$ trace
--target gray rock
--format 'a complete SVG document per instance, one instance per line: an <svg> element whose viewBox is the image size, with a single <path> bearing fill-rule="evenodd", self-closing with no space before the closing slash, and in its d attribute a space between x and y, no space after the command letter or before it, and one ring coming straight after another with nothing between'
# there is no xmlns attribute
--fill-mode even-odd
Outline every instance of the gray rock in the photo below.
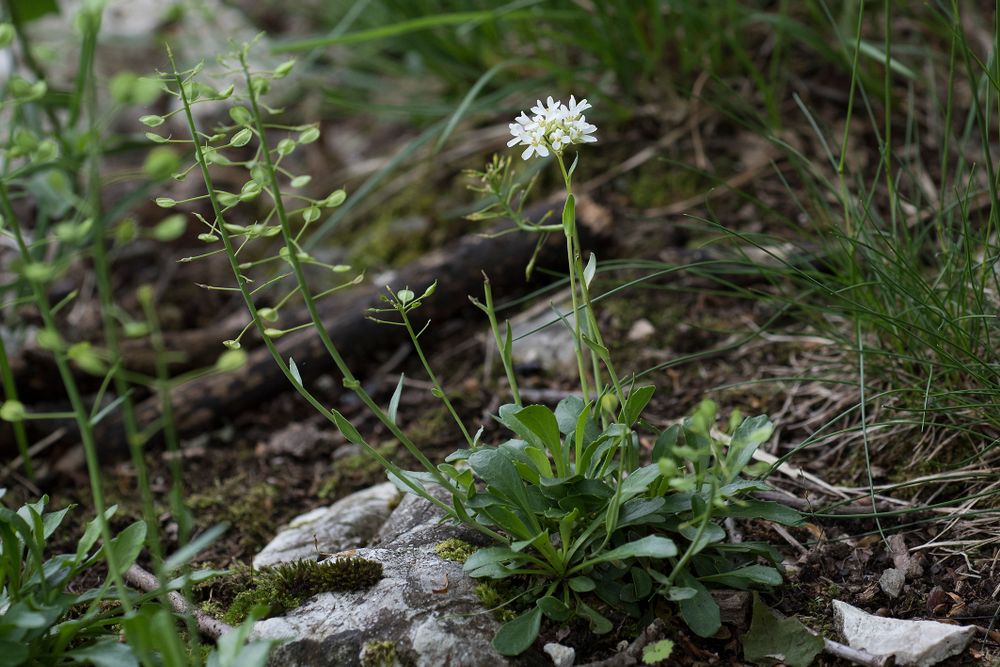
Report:
<svg viewBox="0 0 1000 667"><path fill-rule="evenodd" d="M833 600L835 623L851 647L864 650L878 656L894 656L897 664L927 667L964 651L975 632L975 627L949 625L932 621L918 621L883 618L869 614L839 600Z"/></svg>
<svg viewBox="0 0 1000 667"><path fill-rule="evenodd" d="M500 625L491 615L485 613L474 591L475 582L463 572L461 564L444 560L435 554L432 546L358 549L356 555L381 562L384 568L383 579L366 591L319 594L285 616L256 622L251 637L257 639L286 639L272 653L270 665L286 667L350 667L362 665L362 653L370 659L375 646L391 646L395 663L431 667L443 665L487 667L509 665L508 661L494 651L489 642Z"/></svg>
<svg viewBox="0 0 1000 667"><path fill-rule="evenodd" d="M381 527L372 544L384 548L408 548L434 546L449 538L457 538L477 546L486 546L489 542L481 533L469 528L451 523L442 522L442 512L430 502L412 494L405 494L402 500L385 523ZM430 487L429 490L445 502L450 502L444 491L437 487Z"/></svg>
<svg viewBox="0 0 1000 667"><path fill-rule="evenodd" d="M547 301L542 308L534 308L512 321L512 334L515 341L512 348L512 354L515 365L536 366L548 372L557 374L575 368L576 362L574 336L572 328L575 324L575 319L572 313L572 304L564 301L555 301L555 308L564 315L565 321L560 320L555 311Z"/></svg>
<svg viewBox="0 0 1000 667"><path fill-rule="evenodd" d="M389 517L400 493L391 483L387 482L350 495L327 507L321 507L293 519L253 560L254 567L258 568L306 558L315 558L321 554L330 554L367 545Z"/></svg>
<svg viewBox="0 0 1000 667"><path fill-rule="evenodd" d="M898 597L902 590L905 580L905 575L904 571L894 568L889 568L884 571L880 578L879 583L882 590L888 595L893 598Z"/></svg>
<svg viewBox="0 0 1000 667"><path fill-rule="evenodd" d="M554 667L572 667L575 662L575 649L561 644L549 642L545 644L543 648L544 652L549 655L552 660Z"/></svg>

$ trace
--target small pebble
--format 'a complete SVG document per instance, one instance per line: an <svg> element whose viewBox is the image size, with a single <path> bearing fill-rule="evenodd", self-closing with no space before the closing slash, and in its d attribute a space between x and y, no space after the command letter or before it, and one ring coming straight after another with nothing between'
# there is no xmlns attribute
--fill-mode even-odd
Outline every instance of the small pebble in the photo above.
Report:
<svg viewBox="0 0 1000 667"><path fill-rule="evenodd" d="M636 342L644 340L655 333L655 327L650 321L644 318L642 318L634 322L627 335L627 339L630 341Z"/></svg>
<svg viewBox="0 0 1000 667"><path fill-rule="evenodd" d="M544 645L543 649L545 653L549 655L552 660L555 667L572 667L575 661L575 649L561 644L551 642Z"/></svg>
<svg viewBox="0 0 1000 667"><path fill-rule="evenodd" d="M905 573L898 569L890 568L885 570L880 578L879 583L882 590L888 595L893 598L898 597L902 590L905 580Z"/></svg>

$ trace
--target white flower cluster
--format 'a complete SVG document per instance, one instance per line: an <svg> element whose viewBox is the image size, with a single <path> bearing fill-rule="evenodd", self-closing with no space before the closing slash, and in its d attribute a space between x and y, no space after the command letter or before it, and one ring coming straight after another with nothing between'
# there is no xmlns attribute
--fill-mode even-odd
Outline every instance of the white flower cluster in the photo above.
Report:
<svg viewBox="0 0 1000 667"><path fill-rule="evenodd" d="M522 153L523 160L527 160L534 154L544 158L552 151L559 154L567 145L596 142L597 138L591 135L597 129L595 125L587 123L582 112L592 107L585 98L578 103L572 95L567 105L549 96L544 106L540 100L530 109L534 115L529 118L523 111L509 126L513 138L508 142L508 146L522 145L527 146Z"/></svg>

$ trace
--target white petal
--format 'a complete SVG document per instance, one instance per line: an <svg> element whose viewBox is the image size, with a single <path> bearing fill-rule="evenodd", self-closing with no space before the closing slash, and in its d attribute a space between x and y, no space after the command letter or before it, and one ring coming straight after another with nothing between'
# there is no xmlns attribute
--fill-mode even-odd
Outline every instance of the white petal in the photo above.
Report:
<svg viewBox="0 0 1000 667"><path fill-rule="evenodd" d="M549 151L547 147L543 145L535 146L535 150L538 155L542 157L546 157L549 155Z"/></svg>
<svg viewBox="0 0 1000 667"><path fill-rule="evenodd" d="M529 145L521 154L522 159L527 160L530 158L534 148L533 146Z"/></svg>

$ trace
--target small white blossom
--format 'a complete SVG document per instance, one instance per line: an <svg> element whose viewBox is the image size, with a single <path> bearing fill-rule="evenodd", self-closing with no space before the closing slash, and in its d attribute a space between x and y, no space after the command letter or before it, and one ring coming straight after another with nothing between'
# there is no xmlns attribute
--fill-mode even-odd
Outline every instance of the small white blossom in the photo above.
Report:
<svg viewBox="0 0 1000 667"><path fill-rule="evenodd" d="M508 146L522 145L527 147L522 153L522 158L528 161L534 154L544 158L551 152L559 154L569 145L596 142L597 138L592 134L597 130L596 126L587 122L582 112L592 107L586 99L576 100L575 96L570 96L569 106L548 96L544 105L539 99L531 110L533 116L529 117L524 111L509 126L512 137L508 142Z"/></svg>

